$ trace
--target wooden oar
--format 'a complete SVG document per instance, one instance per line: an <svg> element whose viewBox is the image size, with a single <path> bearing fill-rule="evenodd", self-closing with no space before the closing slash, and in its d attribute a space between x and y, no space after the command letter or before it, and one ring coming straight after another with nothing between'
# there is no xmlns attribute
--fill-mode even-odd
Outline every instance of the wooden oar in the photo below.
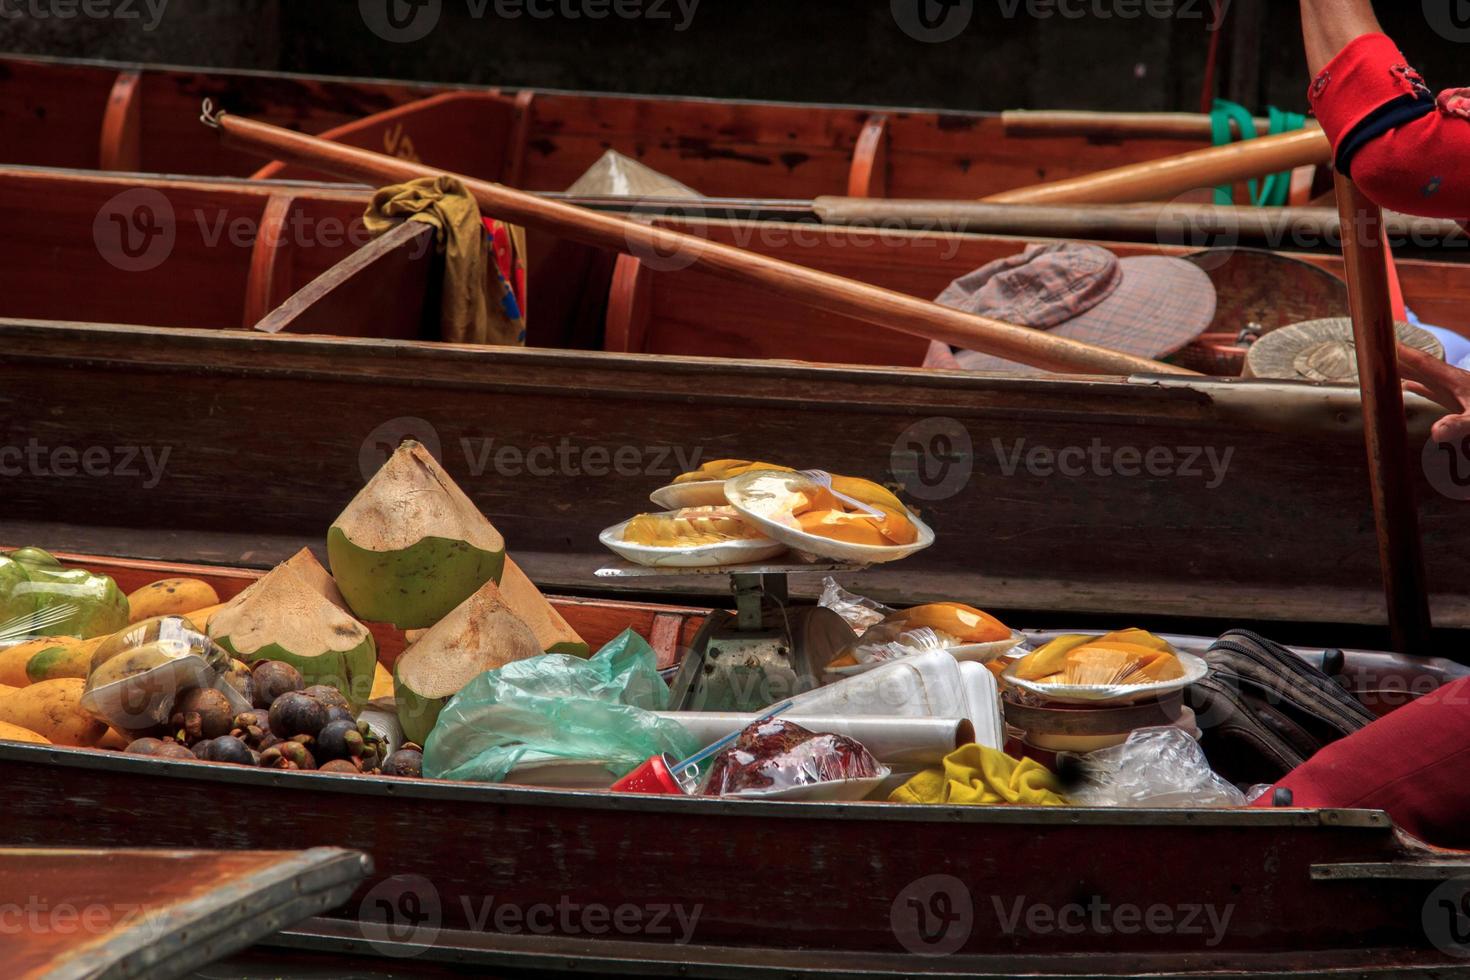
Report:
<svg viewBox="0 0 1470 980"><path fill-rule="evenodd" d="M1339 174L1335 179L1343 229L1343 243L1359 373L1368 464L1389 623L1396 650L1425 656L1431 623L1413 479L1417 461L1409 451L1397 354L1397 341L1391 305L1381 211L1349 179Z"/></svg>
<svg viewBox="0 0 1470 980"><path fill-rule="evenodd" d="M1185 369L948 308L927 301L667 229L658 228L461 175L453 175L467 188L485 213L519 225L543 229L572 240L642 256L674 257L666 264L750 283L809 307L843 315L914 336L988 353L1049 371L1113 375L1144 373L1195 374ZM266 157L300 163L334 175L382 186L444 173L432 167L328 141L230 114L217 113L207 101L202 120L220 131L224 144Z"/></svg>
<svg viewBox="0 0 1470 980"><path fill-rule="evenodd" d="M1213 120L1209 114L1177 112L1140 112L1118 113L1066 110L1009 110L1001 113L1002 128L1008 137L1054 137L1077 136L1113 139L1190 139L1211 140L1213 135ZM1268 135L1270 126L1270 119L1256 117L1254 121L1255 135ZM1230 123L1232 133L1238 137L1240 130L1233 118Z"/></svg>
<svg viewBox="0 0 1470 980"><path fill-rule="evenodd" d="M1151 202L1124 204L1047 205L1043 204L997 204L988 202L837 197L823 196L812 201L812 210L823 223L950 233L970 233L1181 244L1217 243L1305 249L1338 238L1341 217L1336 207L1301 207L1259 208L1250 206ZM1417 217L1388 212L1384 214L1385 229L1391 237L1421 243L1464 240L1467 232L1454 220Z"/></svg>
<svg viewBox="0 0 1470 980"><path fill-rule="evenodd" d="M1331 161L1332 147L1320 128L1313 128L1206 149L1091 174L995 194L982 199L987 202L1046 204L1116 203L1169 199L1192 190L1257 178L1303 166L1325 164Z"/></svg>

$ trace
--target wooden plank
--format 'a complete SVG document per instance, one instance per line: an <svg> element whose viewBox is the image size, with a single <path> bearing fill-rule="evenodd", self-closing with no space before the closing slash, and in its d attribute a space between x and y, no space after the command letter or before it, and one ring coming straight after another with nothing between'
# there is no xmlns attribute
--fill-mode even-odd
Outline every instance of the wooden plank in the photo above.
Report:
<svg viewBox="0 0 1470 980"><path fill-rule="evenodd" d="M435 228L421 222L404 222L344 258L340 263L307 284L253 325L255 330L269 334L285 332L394 339L414 339L438 336L440 324L439 296L443 266L434 249Z"/></svg>
<svg viewBox="0 0 1470 980"><path fill-rule="evenodd" d="M19 929L7 928L6 973L14 978L68 978L179 977L262 940L286 925L331 910L346 901L371 868L371 862L360 852L337 848L319 848L301 852L254 850L215 851L42 848L0 847L0 900L9 918L25 924Z"/></svg>

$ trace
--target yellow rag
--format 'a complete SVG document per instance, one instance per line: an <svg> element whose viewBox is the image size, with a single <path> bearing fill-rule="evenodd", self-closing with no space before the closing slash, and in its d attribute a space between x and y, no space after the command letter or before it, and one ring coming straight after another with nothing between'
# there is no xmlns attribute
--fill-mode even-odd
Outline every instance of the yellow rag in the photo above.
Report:
<svg viewBox="0 0 1470 980"><path fill-rule="evenodd" d="M944 758L943 767L920 772L890 794L890 802L936 804L1011 804L1053 806L1068 805L1056 776L1034 760L1028 758L1017 760L996 749L972 743L955 750Z"/></svg>
<svg viewBox="0 0 1470 980"><path fill-rule="evenodd" d="M439 253L444 255L444 280L441 305L442 339L451 342L514 345L520 342L521 326L510 321L498 302L491 302L487 293L500 281L498 275L491 279L490 250L477 203L457 179L444 175L380 188L372 197L363 217L366 229L376 238L404 221L420 221L435 227Z"/></svg>

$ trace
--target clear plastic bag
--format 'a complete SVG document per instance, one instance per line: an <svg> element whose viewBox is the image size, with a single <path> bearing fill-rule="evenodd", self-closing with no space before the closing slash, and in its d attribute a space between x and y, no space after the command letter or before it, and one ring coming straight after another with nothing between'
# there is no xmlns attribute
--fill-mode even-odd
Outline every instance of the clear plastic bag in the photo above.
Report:
<svg viewBox="0 0 1470 980"><path fill-rule="evenodd" d="M517 766L566 760L601 764L613 778L627 773L653 755L665 752L678 759L690 755L699 745L679 723L652 713L669 708L669 690L657 673L655 653L643 638L628 629L588 659L550 654L515 662L477 676L446 705L424 745L424 773L427 777L488 782L504 781Z"/></svg>
<svg viewBox="0 0 1470 980"><path fill-rule="evenodd" d="M85 638L108 634L128 625L129 612L127 598L110 577L75 568L64 568L51 554L36 548L23 548L6 555L0 555L0 641L11 643L47 636L70 636Z"/></svg>
<svg viewBox="0 0 1470 980"><path fill-rule="evenodd" d="M859 664L880 663L909 657L928 652L945 650L949 645L931 628L906 629L903 623L881 623L868 629L850 651Z"/></svg>
<svg viewBox="0 0 1470 980"><path fill-rule="evenodd" d="M860 742L842 735L812 732L795 723L777 717L753 723L741 732L737 740L714 757L701 791L704 796L767 796L819 784L880 780L889 773Z"/></svg>
<svg viewBox="0 0 1470 980"><path fill-rule="evenodd" d="M1078 756L1083 784L1068 795L1076 805L1091 806L1160 807L1237 807L1246 805L1245 794L1212 771L1202 749L1188 733L1176 727L1151 727L1135 730L1124 744Z"/></svg>
<svg viewBox="0 0 1470 980"><path fill-rule="evenodd" d="M193 688L213 688L225 696L234 712L250 711L252 703L232 682L232 659L227 651L196 630L181 616L164 616L142 621L116 633L101 642L94 653L81 698L82 708L103 722L125 731L142 731L168 722L178 695Z"/></svg>
<svg viewBox="0 0 1470 980"><path fill-rule="evenodd" d="M840 586L834 578L829 576L824 579L822 591L817 605L837 612L857 634L862 634L894 613L892 609L874 600L847 591Z"/></svg>

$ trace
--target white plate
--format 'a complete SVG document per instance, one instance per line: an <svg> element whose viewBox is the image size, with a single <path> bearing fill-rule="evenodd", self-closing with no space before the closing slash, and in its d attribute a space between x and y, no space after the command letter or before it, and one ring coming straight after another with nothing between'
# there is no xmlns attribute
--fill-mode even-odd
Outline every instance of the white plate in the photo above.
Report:
<svg viewBox="0 0 1470 980"><path fill-rule="evenodd" d="M701 481L667 485L650 493L650 500L656 505L667 510L679 510L687 507L706 506L726 506L727 502L724 493L724 480Z"/></svg>
<svg viewBox="0 0 1470 980"><path fill-rule="evenodd" d="M1014 631L1012 637L1006 640L958 645L946 648L944 650L960 662L973 662L983 664L999 658L1018 646L1025 639L1024 635ZM824 672L837 677L855 676L882 665L907 658L892 658L888 660L873 661L833 668L825 668Z"/></svg>
<svg viewBox="0 0 1470 980"><path fill-rule="evenodd" d="M935 539L934 531L905 507L905 513L918 532L917 541L907 545L875 546L840 541L795 529L752 508L752 504L759 506L758 491L752 494L751 487L756 480L784 477L799 484L811 485L811 481L799 474L757 469L730 479L724 485L727 500L741 516L768 536L797 551L825 558L864 563L882 563L904 558L932 545Z"/></svg>
<svg viewBox="0 0 1470 980"><path fill-rule="evenodd" d="M863 800L888 777L890 770L885 766L880 766L879 775L806 784L778 789L750 790L718 797L727 800L749 800L770 801L774 800L818 802L827 801L854 801Z"/></svg>
<svg viewBox="0 0 1470 980"><path fill-rule="evenodd" d="M1130 701L1159 696L1186 688L1204 678L1208 672L1208 665L1203 659L1192 654L1179 652L1178 657L1184 670L1184 676L1173 680L1137 685L1118 684L1108 685L1072 685L1050 684L1016 678L1015 673L1019 660L1007 667L1002 675L1008 684L1050 700L1085 703L1108 701Z"/></svg>
<svg viewBox="0 0 1470 980"><path fill-rule="evenodd" d="M687 568L745 564L773 557L785 551L786 545L768 538L747 539L681 548L662 548L623 541L623 533L631 518L601 532L599 539L602 544L626 560L641 565L655 567L682 567Z"/></svg>

